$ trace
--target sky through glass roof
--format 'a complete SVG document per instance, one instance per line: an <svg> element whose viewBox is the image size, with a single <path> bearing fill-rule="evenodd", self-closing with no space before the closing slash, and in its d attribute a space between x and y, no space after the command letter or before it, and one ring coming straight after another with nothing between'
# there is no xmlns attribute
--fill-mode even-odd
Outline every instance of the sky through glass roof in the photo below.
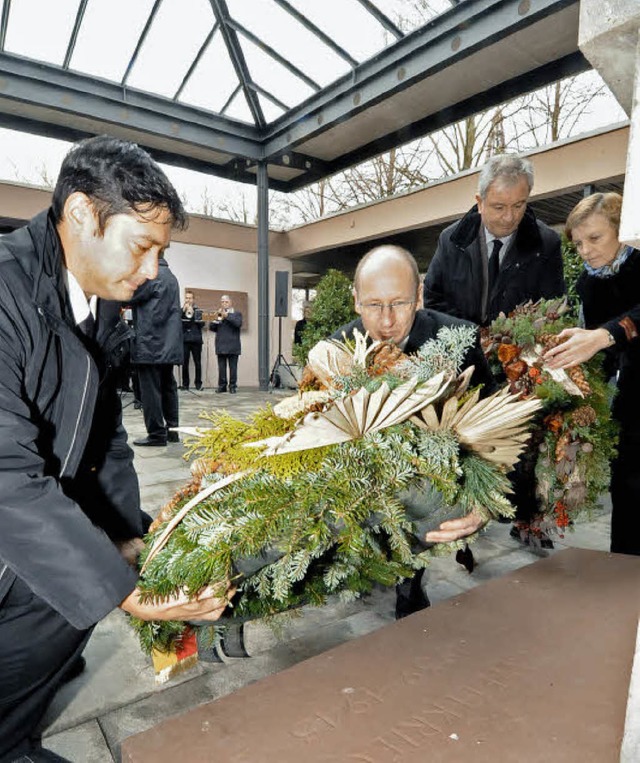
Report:
<svg viewBox="0 0 640 763"><path fill-rule="evenodd" d="M256 0L66 0L2 0L4 30L3 51L99 78L262 127L270 123L418 27L463 0Z"/></svg>

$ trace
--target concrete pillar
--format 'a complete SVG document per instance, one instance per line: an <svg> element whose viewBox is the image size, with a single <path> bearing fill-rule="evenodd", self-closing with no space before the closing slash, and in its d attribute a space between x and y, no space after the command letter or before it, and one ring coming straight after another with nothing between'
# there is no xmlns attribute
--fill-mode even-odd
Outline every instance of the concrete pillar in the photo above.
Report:
<svg viewBox="0 0 640 763"><path fill-rule="evenodd" d="M580 0L579 48L603 79L630 118L631 125L628 150L624 197L620 231L620 241L640 247L640 165L640 0Z"/></svg>

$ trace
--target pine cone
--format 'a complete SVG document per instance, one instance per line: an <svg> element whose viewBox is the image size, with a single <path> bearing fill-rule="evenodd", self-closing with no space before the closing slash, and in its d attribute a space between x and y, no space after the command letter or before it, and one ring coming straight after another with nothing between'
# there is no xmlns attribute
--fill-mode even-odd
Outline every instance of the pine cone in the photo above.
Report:
<svg viewBox="0 0 640 763"><path fill-rule="evenodd" d="M528 368L527 363L521 360L516 360L506 364L504 367L505 374L508 380L512 382L516 381L525 374Z"/></svg>
<svg viewBox="0 0 640 763"><path fill-rule="evenodd" d="M399 362L408 358L399 347L393 343L389 342L384 342L375 348L368 357L368 372L370 376L378 376L383 374L393 368Z"/></svg>
<svg viewBox="0 0 640 763"><path fill-rule="evenodd" d="M320 381L309 366L305 366L298 386L301 391L306 391L319 390L323 388L323 386Z"/></svg>
<svg viewBox="0 0 640 763"><path fill-rule="evenodd" d="M573 368L567 369L567 374L585 396L591 395L592 390L586 379L582 367L578 366Z"/></svg>
<svg viewBox="0 0 640 763"><path fill-rule="evenodd" d="M556 464L564 458L566 454L566 449L570 442L570 437L568 433L565 433L560 436L556 444L555 453Z"/></svg>
<svg viewBox="0 0 640 763"><path fill-rule="evenodd" d="M539 340L542 344L544 348L544 351L546 351L557 346L565 341L564 339L560 339L557 334L552 334L546 333L540 335Z"/></svg>
<svg viewBox="0 0 640 763"><path fill-rule="evenodd" d="M585 405L575 410L571 415L571 420L573 424L577 426L588 427L595 423L597 419L596 411L589 405Z"/></svg>
<svg viewBox="0 0 640 763"><path fill-rule="evenodd" d="M155 530L162 524L170 520L174 514L177 507L183 500L192 498L200 491L200 479L195 479L190 482L183 488L178 491L173 497L160 511L158 515L151 524L149 528L150 532Z"/></svg>

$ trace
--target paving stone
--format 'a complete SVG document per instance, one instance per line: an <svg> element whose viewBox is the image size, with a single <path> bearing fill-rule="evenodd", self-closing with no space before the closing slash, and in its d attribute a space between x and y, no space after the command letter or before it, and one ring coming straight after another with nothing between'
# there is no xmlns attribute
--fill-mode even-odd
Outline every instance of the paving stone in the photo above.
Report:
<svg viewBox="0 0 640 763"><path fill-rule="evenodd" d="M86 669L80 676L61 688L45 716L45 726L50 733L70 728L127 703L134 702L143 697L161 690L161 686L156 684L151 660L140 648L136 634L128 623L127 617L121 611L114 611L97 626L85 650ZM197 665L188 678L205 671L201 665ZM175 678L176 683L186 679L183 674Z"/></svg>
<svg viewBox="0 0 640 763"><path fill-rule="evenodd" d="M74 728L48 737L43 741L46 749L56 753L74 763L110 763L114 761L104 736L97 721L91 721Z"/></svg>

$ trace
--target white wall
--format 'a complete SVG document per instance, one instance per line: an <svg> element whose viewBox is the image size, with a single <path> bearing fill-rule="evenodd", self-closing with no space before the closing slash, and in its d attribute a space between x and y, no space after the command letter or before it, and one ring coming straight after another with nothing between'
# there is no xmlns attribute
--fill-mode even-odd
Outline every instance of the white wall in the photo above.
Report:
<svg viewBox="0 0 640 763"><path fill-rule="evenodd" d="M255 253L216 248L173 241L166 254L167 262L178 280L181 290L181 304L186 287L248 292L249 321L245 321L241 335L242 351L238 367L238 382L240 387L247 386L257 387L259 383L258 354L258 259ZM275 271L289 271L289 314L291 314L291 261L283 258L270 258L269 269L270 357L270 371L278 352L278 319L273 317L275 297ZM203 379L205 387L214 387L217 383L217 364L214 347L214 334L205 328L203 332ZM282 354L290 362L294 320L290 317L282 319Z"/></svg>

